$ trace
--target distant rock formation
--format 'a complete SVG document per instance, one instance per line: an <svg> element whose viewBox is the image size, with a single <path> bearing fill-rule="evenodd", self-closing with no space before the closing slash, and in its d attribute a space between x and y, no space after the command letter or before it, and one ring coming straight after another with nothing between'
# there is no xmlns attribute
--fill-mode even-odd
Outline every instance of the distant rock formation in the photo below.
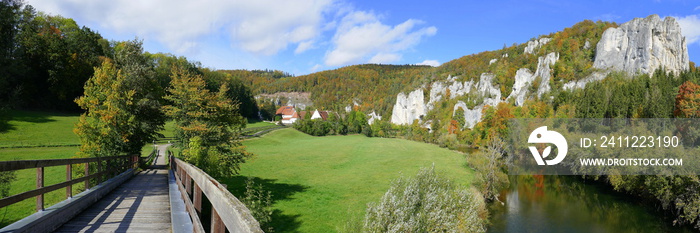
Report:
<svg viewBox="0 0 700 233"><path fill-rule="evenodd" d="M594 62L594 67L600 70L583 79L563 84L564 89L583 88L589 82L604 79L609 72L614 70L627 72L631 74L642 73L651 74L663 66L668 71L677 74L689 68L689 60L686 42L675 19L668 17L662 21L656 14L645 18L638 18L623 24L617 28L610 28L605 31L596 48L596 56ZM427 103L424 99L424 89L427 85L408 94L400 93L392 112L391 122L395 124L410 124L417 120L425 124L422 120L423 116L440 102L470 93L482 98L483 102L469 109L464 101L458 101L453 108L453 117L455 111L461 107L464 111L465 123L464 127L471 128L481 121L483 107L487 105L493 106L510 99L518 106L522 106L528 98L539 97L551 90L550 81L552 77L552 68L559 59L559 53L552 52L538 59L537 69L533 72L526 68L522 68L516 71L513 89L508 97L502 98L500 88L494 84L495 75L490 73L482 73L478 82L471 81L459 82L458 77L448 76L447 80L437 81L429 84L430 89ZM535 40L529 41L523 53L535 54L537 49L552 40L549 38L542 38ZM583 46L587 48L593 46L587 41ZM494 59L488 62L492 64L498 61ZM536 89L532 87L536 84Z"/></svg>
<svg viewBox="0 0 700 233"><path fill-rule="evenodd" d="M276 105L285 106L293 106L297 108L303 109L307 107L313 106L313 102L311 100L311 92L278 92L273 94L260 94L254 97L257 99L265 99L273 101Z"/></svg>
<svg viewBox="0 0 700 233"><path fill-rule="evenodd" d="M535 49L537 49L551 41L551 38L541 38L539 39L533 40L528 42L527 45L524 50L524 53L528 54L532 54L535 53Z"/></svg>
<svg viewBox="0 0 700 233"><path fill-rule="evenodd" d="M414 120L419 119L427 113L424 98L424 94L423 89L417 89L407 95L403 93L399 93L395 104L392 112L391 121L392 123L401 125L404 124L412 124Z"/></svg>
<svg viewBox="0 0 700 233"><path fill-rule="evenodd" d="M370 125L374 123L374 122L378 120L381 121L382 117L383 116L378 115L375 111L373 111L369 114L368 115L368 124L370 124Z"/></svg>
<svg viewBox="0 0 700 233"><path fill-rule="evenodd" d="M529 89L539 77L538 88L536 93L538 97L552 89L549 84L551 76L551 71L550 66L552 66L558 61L559 57L558 53L551 52L544 57L538 57L538 62L537 69L533 75L527 68L522 68L517 71L515 77L515 82L511 93L508 98L513 98L515 102L516 106L522 106L528 94Z"/></svg>
<svg viewBox="0 0 700 233"><path fill-rule="evenodd" d="M658 15L652 15L645 18L637 18L623 24L617 28L610 28L605 31L596 48L596 55L593 67L600 69L607 69L626 72L632 74L640 73L647 74L653 74L656 69L663 67L668 71L677 74L689 68L689 58L687 49L686 40L681 33L681 28L674 18L668 16L662 21Z"/></svg>

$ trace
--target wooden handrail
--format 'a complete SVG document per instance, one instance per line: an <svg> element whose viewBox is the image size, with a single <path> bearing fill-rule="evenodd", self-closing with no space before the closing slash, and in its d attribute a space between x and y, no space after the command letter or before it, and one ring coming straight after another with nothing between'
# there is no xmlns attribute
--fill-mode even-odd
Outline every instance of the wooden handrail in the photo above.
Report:
<svg viewBox="0 0 700 233"><path fill-rule="evenodd" d="M158 154L160 152L156 149L154 149L149 155L145 157L141 157L141 161L140 164L143 164L151 162L152 164L152 162Z"/></svg>
<svg viewBox="0 0 700 233"><path fill-rule="evenodd" d="M202 212L202 195L206 196L210 203L212 208L211 223L208 225L211 232L218 233L227 231L232 232L247 232L262 233L259 223L252 216L248 208L229 192L227 188L200 169L188 163L176 158L169 153L170 166L174 174L187 211L192 219L193 227L193 232L205 232L203 224L200 219Z"/></svg>
<svg viewBox="0 0 700 233"><path fill-rule="evenodd" d="M105 175L124 172L130 168L136 168L139 162L139 155L125 155L123 156L114 156L95 158L62 159L42 160L34 160L4 161L0 162L0 171L12 171L16 170L36 168L37 173L36 180L37 187L36 189L0 199L0 208L31 198L36 196L36 210L40 211L44 209L44 194L66 187L66 198L72 197L72 185L85 181L85 188L90 189L89 182L91 178L98 178L98 183L102 182ZM44 186L44 167L61 166L66 165L66 181L48 186ZM85 164L85 174L82 178L73 179L72 174L72 164ZM112 169L102 169L101 162L118 161L123 159L124 161ZM98 162L98 172L93 174L89 174L90 162Z"/></svg>
<svg viewBox="0 0 700 233"><path fill-rule="evenodd" d="M103 161L112 160L122 158L131 157L128 155L121 156L98 157L86 158L62 159L36 160L27 160L5 161L0 161L0 171L9 171L25 169L33 168L46 167L77 164L84 163Z"/></svg>

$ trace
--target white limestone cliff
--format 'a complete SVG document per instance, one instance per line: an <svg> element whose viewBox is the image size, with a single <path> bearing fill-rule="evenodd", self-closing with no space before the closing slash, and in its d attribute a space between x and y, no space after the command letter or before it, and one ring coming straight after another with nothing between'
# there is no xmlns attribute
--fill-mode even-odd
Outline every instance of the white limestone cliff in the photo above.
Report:
<svg viewBox="0 0 700 233"><path fill-rule="evenodd" d="M527 68L522 68L517 71L515 77L515 81L512 92L508 97L514 99L516 106L522 106L527 97L530 93L528 91L535 81L539 81L538 88L536 94L539 98L543 94L551 90L549 83L551 78L551 70L550 66L552 66L558 61L559 57L558 53L551 52L544 57L539 57L538 62L537 69L533 75Z"/></svg>
<svg viewBox="0 0 700 233"><path fill-rule="evenodd" d="M423 89L420 88L412 92L407 95L403 93L399 93L395 104L392 112L391 121L392 123L400 125L411 124L414 120L419 119L426 114L426 107L424 99L424 94Z"/></svg>
<svg viewBox="0 0 700 233"><path fill-rule="evenodd" d="M668 17L662 20L658 15L652 15L645 18L636 18L621 25L617 28L609 28L604 32L600 41L597 45L595 61L593 67L600 69L608 69L626 72L632 74L640 73L647 74L653 74L656 69L663 67L668 71L677 74L684 70L688 69L689 60L685 36L681 35L681 28L674 18Z"/></svg>
<svg viewBox="0 0 700 233"><path fill-rule="evenodd" d="M551 38L539 38L541 39L536 39L528 42L527 45L524 50L524 53L528 54L532 54L535 53L535 50L546 44L550 41L551 41Z"/></svg>

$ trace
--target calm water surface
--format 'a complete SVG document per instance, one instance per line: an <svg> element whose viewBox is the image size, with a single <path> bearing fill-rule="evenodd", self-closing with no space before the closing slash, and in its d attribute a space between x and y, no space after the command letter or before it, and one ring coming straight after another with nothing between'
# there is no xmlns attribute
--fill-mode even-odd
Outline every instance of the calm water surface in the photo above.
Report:
<svg viewBox="0 0 700 233"><path fill-rule="evenodd" d="M609 187L593 182L585 182L577 177L565 176L511 176L511 187L500 195L504 205L498 203L490 205L492 226L487 231L493 233L504 232L631 232L699 232L689 227L681 228L672 226L672 218L649 206L642 205L632 197L611 191Z"/></svg>

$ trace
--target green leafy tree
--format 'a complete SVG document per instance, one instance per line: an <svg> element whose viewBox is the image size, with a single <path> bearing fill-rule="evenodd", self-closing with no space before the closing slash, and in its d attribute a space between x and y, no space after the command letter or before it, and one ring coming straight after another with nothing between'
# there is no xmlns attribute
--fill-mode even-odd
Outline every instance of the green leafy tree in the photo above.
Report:
<svg viewBox="0 0 700 233"><path fill-rule="evenodd" d="M498 198L500 191L508 187L509 183L508 177L505 172L506 168L504 160L505 150L503 141L499 137L495 137L490 140L485 149L472 156L486 159L481 161L481 163L472 162L471 164L475 166L478 171L477 183L480 188L483 195L486 200L495 201L500 201Z"/></svg>
<svg viewBox="0 0 700 233"><path fill-rule="evenodd" d="M0 131L4 129L5 116L6 110L10 108L18 93L15 87L18 80L16 77L20 75L19 65L14 57L16 54L16 36L18 33L19 16L22 6L21 1L4 0L0 2Z"/></svg>
<svg viewBox="0 0 700 233"><path fill-rule="evenodd" d="M238 133L245 125L245 119L238 112L238 107L227 95L228 88L225 84L218 88L218 92L212 92L206 88L207 85L201 75L195 75L179 67L175 67L172 72L171 79L171 86L168 90L169 94L165 96L166 100L171 101L170 105L165 106L164 110L168 116L175 120L177 128L176 134L184 148L182 154L185 160L204 170L211 175L218 178L231 176L237 173L239 169L239 164L244 162L246 158L250 156L238 140Z"/></svg>
<svg viewBox="0 0 700 233"><path fill-rule="evenodd" d="M126 84L126 78L110 61L104 61L101 66L95 69L94 76L88 80L85 86L85 94L75 101L85 112L81 116L74 131L80 139L81 143L79 155L83 157L95 157L112 156L127 153L138 153L132 143L140 144L139 150L146 142L133 141L135 128L140 127L140 123L136 121L135 112L130 112L137 101L135 98L136 90L130 90Z"/></svg>
<svg viewBox="0 0 700 233"><path fill-rule="evenodd" d="M131 151L138 151L142 148L144 144L155 140L160 136L158 133L163 127L165 123L166 117L162 110L162 104L165 91L160 85L155 75L153 64L143 52L142 43L141 41L134 40L121 42L116 45L114 51L115 62L116 66L125 77L125 85L127 89L134 90L134 101L129 110L133 115L134 121L139 123L139 127L133 128L133 135L130 141L134 141L139 143L132 143Z"/></svg>

